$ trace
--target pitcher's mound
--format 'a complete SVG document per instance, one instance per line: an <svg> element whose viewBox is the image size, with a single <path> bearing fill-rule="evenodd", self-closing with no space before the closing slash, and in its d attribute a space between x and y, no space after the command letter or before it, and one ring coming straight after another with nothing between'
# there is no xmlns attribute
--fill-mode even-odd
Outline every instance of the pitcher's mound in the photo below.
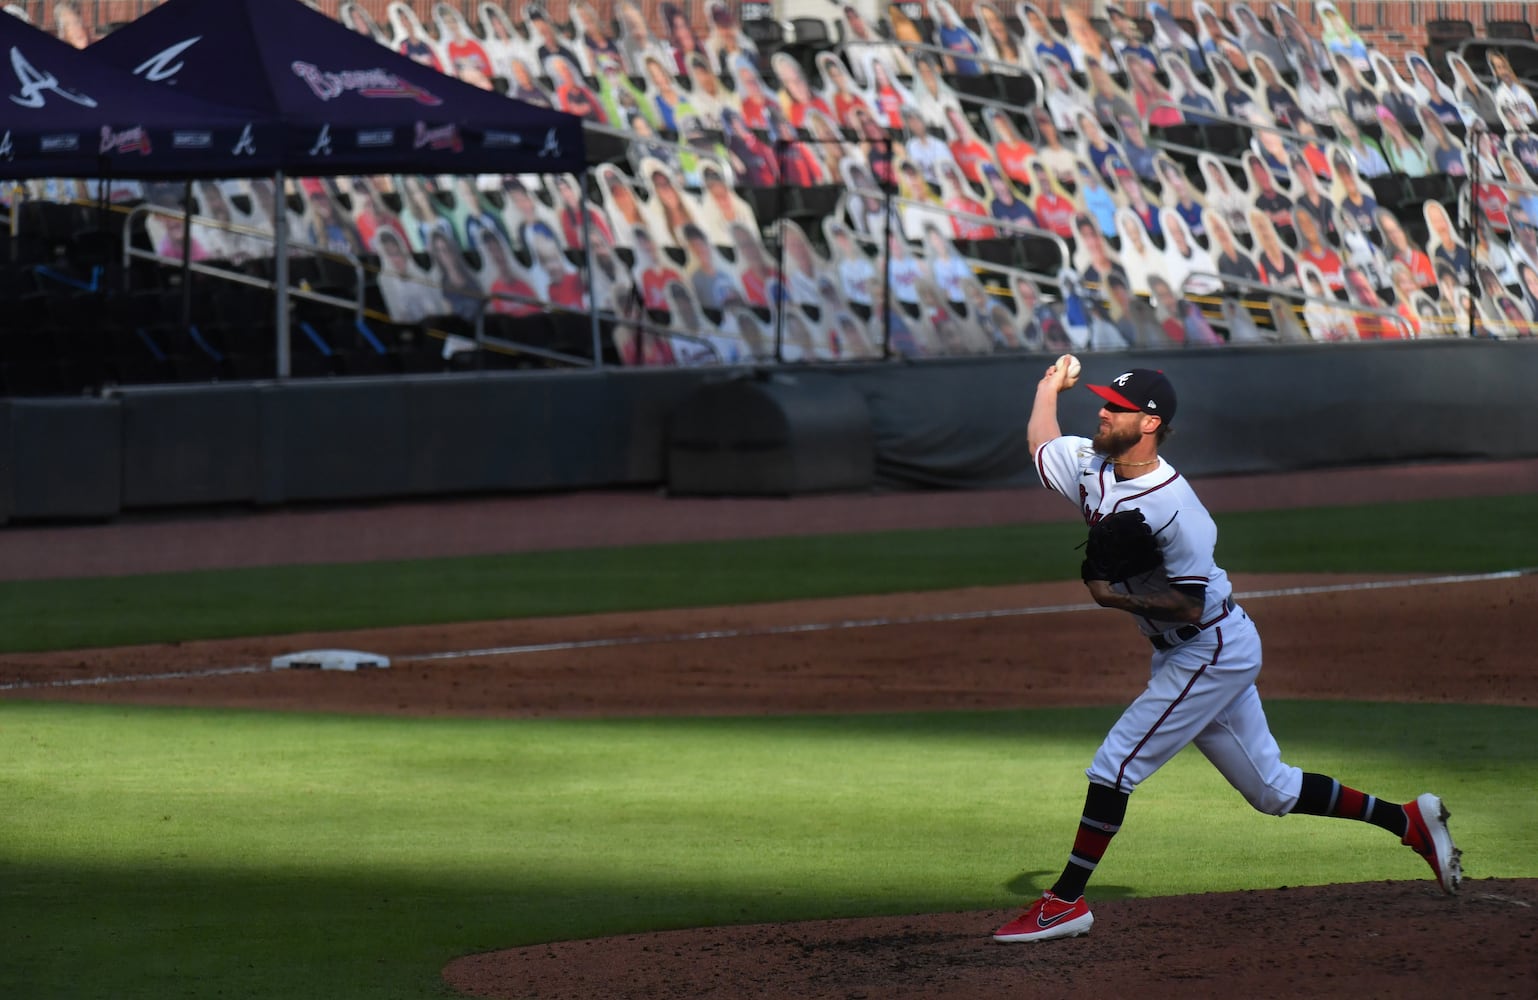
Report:
<svg viewBox="0 0 1538 1000"><path fill-rule="evenodd" d="M1088 937L1032 944L994 944L989 933L1019 911L992 911L723 927L549 944L464 957L449 964L443 975L453 987L471 996L523 1000L605 1000L611 998L754 1000L997 1000L1001 997L1289 997L1340 998L1446 996L1469 998L1530 996L1538 971L1538 880L1468 879L1457 897L1445 897L1429 882L1382 882L1095 903L1096 923Z"/></svg>

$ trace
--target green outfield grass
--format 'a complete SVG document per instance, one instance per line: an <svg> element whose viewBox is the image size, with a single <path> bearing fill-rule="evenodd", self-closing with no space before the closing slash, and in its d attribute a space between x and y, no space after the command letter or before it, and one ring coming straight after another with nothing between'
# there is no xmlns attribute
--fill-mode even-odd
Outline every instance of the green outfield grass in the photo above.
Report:
<svg viewBox="0 0 1538 1000"><path fill-rule="evenodd" d="M1015 907L1048 885L1062 865L1084 791L1083 766L1115 710L724 719L573 721L446 721L12 704L0 708L4 811L0 824L0 995L19 998L326 997L330 1000L437 997L439 968L456 954L532 942L728 922ZM1472 877L1538 877L1538 808L1524 791L1538 783L1538 713L1516 709L1274 702L1269 713L1291 759L1398 798L1435 788L1448 799ZM1095 878L1099 898L1428 876L1422 861L1367 824L1255 814L1190 750L1135 795L1128 824Z"/></svg>
<svg viewBox="0 0 1538 1000"><path fill-rule="evenodd" d="M1076 574L1084 528L1075 522L1030 525L680 544L400 562L269 568L77 580L0 582L0 653L372 627L884 593L1063 579ZM1220 518L1219 561L1230 571L1400 572L1493 570L1538 566L1538 496L1511 497L1234 514Z"/></svg>
<svg viewBox="0 0 1538 1000"><path fill-rule="evenodd" d="M444 995L437 971L456 954L540 941L727 922L1013 907L1039 892L1060 870L1083 797L1085 763L1121 706L1073 710L773 718L602 720L430 720L0 702L0 998L423 1000ZM11 650L900 591L1069 577L1083 527L1065 524L551 553L471 559L0 585L0 644ZM1471 877L1538 877L1538 710L1498 707L1297 703L1267 705L1288 760L1392 798L1432 789L1447 797ZM1427 876L1423 862L1366 824L1257 815L1189 750L1147 784L1094 883L1099 898ZM1220 560L1234 571L1477 572L1538 565L1537 498L1511 498L1224 516Z"/></svg>

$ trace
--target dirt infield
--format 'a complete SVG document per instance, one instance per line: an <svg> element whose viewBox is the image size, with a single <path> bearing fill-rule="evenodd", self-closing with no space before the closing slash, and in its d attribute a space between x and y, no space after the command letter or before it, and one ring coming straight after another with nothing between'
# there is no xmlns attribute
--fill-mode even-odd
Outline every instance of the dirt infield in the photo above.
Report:
<svg viewBox="0 0 1538 1000"><path fill-rule="evenodd" d="M1077 582L839 600L252 639L0 657L0 682L9 697L442 715L527 716L855 711L1029 707L1126 702L1138 691L1146 649L1122 620L1087 606ZM1471 854L1465 893L1443 898L1427 880L1102 903L1090 938L1032 946L994 946L986 933L1010 915L1002 911L713 929L546 945L460 959L445 969L446 981L467 994L490 997L992 998L1007 990L1034 996L1414 996L1456 990L1466 996L1529 996L1538 968L1538 884L1479 878L1483 859ZM679 501L622 494L259 514L0 532L0 559L13 579L293 560L425 556L435 538L443 551L502 551L557 539L572 545L587 525L589 543L1060 518L1061 502L1033 492L763 501ZM1360 578L1234 576L1236 589L1267 641L1262 693L1271 698L1327 698L1533 705L1538 693L1526 648L1538 577L1517 576L1439 583L1403 580L1368 588ZM1216 510L1310 502L1348 503L1375 497L1510 492L1538 483L1538 462L1331 473L1316 481L1223 480L1197 486ZM354 675L261 669L274 654L335 645L394 656L393 669Z"/></svg>
<svg viewBox="0 0 1538 1000"><path fill-rule="evenodd" d="M460 959L445 970L451 984L478 997L561 1000L626 997L659 1000L739 1000L743 998L798 998L802 1000L997 1000L1001 997L1060 998L1385 998L1432 997L1454 989L1466 997L1529 997L1538 971L1532 920L1538 882L1484 879L1451 900L1424 884L1399 882L1109 902L1096 905L1096 927L1088 937L1035 945L994 945L983 935L1014 912L962 913L721 928L546 945Z"/></svg>

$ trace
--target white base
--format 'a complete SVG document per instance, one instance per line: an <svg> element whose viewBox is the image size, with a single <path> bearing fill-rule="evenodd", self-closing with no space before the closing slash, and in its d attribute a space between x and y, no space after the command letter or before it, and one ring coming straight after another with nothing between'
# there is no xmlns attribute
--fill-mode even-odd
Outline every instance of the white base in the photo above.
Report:
<svg viewBox="0 0 1538 1000"><path fill-rule="evenodd" d="M324 649L299 652L275 657L270 665L275 669L311 669L353 671L370 668L384 669L390 666L389 658L382 655L353 650L333 649Z"/></svg>

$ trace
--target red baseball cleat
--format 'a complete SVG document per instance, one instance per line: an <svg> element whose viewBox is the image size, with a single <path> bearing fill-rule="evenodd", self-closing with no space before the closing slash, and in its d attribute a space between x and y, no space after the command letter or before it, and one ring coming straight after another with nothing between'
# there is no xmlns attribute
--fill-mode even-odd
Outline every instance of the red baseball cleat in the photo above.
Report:
<svg viewBox="0 0 1538 1000"><path fill-rule="evenodd" d="M1094 920L1083 895L1072 901L1060 899L1048 891L1019 917L999 928L993 935L994 940L1000 942L1042 941L1058 938L1077 937L1088 933Z"/></svg>
<svg viewBox="0 0 1538 1000"><path fill-rule="evenodd" d="M1411 847L1427 861L1445 893L1454 894L1462 881L1461 852L1453 842L1446 823L1449 814L1439 797L1429 793L1423 793L1414 801L1403 806L1409 823L1402 843Z"/></svg>

